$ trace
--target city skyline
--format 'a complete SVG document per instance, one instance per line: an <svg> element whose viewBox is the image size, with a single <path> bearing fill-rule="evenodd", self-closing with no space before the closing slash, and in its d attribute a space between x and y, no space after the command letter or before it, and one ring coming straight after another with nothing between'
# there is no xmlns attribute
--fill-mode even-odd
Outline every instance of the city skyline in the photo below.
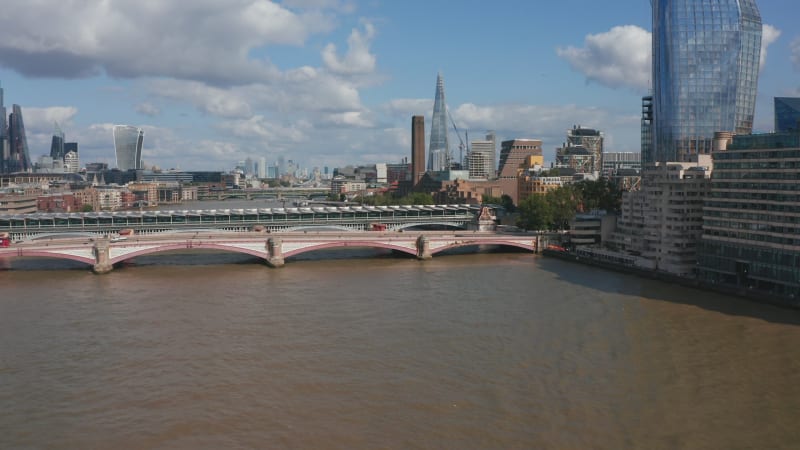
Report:
<svg viewBox="0 0 800 450"><path fill-rule="evenodd" d="M639 151L641 96L647 95L650 75L650 1L628 1L596 7L593 1L567 5L538 5L500 1L491 8L452 8L445 4L425 4L426 15L411 14L415 4L287 1L282 3L242 0L218 6L194 6L166 0L155 10L139 11L123 0L104 7L52 4L18 5L14 14L0 19L0 76L8 104L22 104L32 160L49 152L54 121L81 147L81 161L115 162L111 126L125 122L143 128L149 137L142 156L147 164L188 169L228 169L245 158L293 159L308 167L397 162L408 156L412 141L407 118L424 114L429 131L436 74L441 72L447 83L448 106L462 134L468 129L474 137L496 129L498 141L517 138L542 139L545 161L551 161L567 130L578 124L604 132L607 152ZM759 4L764 25L762 62L754 130L767 132L773 128L773 97L800 96L800 31L795 26L799 14L789 0L776 0ZM77 38L69 22L80 23L83 37ZM575 8L592 12L585 19L575 16ZM201 20L207 27L182 27L181 23L194 24ZM570 17L570 27L563 27L563 17ZM179 13L181 21L168 20Z"/></svg>

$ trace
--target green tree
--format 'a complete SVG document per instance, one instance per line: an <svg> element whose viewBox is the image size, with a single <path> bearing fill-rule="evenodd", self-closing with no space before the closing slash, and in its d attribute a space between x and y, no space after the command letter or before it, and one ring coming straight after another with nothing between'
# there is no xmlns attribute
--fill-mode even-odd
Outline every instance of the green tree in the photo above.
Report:
<svg viewBox="0 0 800 450"><path fill-rule="evenodd" d="M602 178L595 181L583 181L574 185L580 193L581 201L580 210L585 211L590 211L596 209L600 209L612 212L619 212L621 205L621 192L616 185L606 178Z"/></svg>
<svg viewBox="0 0 800 450"><path fill-rule="evenodd" d="M84 212L92 212L93 210L93 206L90 204L83 204L81 208L81 211Z"/></svg>
<svg viewBox="0 0 800 450"><path fill-rule="evenodd" d="M574 185L566 185L550 191L545 196L547 201L551 209L551 227L557 229L562 230L568 227L570 221L578 210L581 201L580 192Z"/></svg>
<svg viewBox="0 0 800 450"><path fill-rule="evenodd" d="M517 220L517 226L527 230L541 230L548 229L553 221L551 204L544 195L530 195L520 203L518 208L519 212L519 216Z"/></svg>

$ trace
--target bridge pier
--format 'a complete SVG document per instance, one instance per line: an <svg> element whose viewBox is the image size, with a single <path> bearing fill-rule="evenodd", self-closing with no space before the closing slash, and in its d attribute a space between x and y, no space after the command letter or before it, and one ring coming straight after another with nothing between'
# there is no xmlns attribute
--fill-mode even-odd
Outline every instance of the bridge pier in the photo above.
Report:
<svg viewBox="0 0 800 450"><path fill-rule="evenodd" d="M93 251L95 258L95 263L93 267L93 272L96 274L105 274L110 272L113 270L113 266L110 262L109 247L109 239L98 239L93 247Z"/></svg>
<svg viewBox="0 0 800 450"><path fill-rule="evenodd" d="M270 267L277 268L283 267L285 263L282 251L282 239L274 237L270 237L267 241L266 245L268 253L268 257L266 262Z"/></svg>
<svg viewBox="0 0 800 450"><path fill-rule="evenodd" d="M428 260L432 258L432 254L430 246L430 241L425 235L421 235L417 238L416 242L417 258L420 260Z"/></svg>

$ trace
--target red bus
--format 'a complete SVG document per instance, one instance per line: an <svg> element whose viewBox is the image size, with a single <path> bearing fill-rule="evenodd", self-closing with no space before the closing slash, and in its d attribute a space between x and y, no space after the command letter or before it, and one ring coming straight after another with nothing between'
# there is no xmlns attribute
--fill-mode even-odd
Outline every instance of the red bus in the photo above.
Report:
<svg viewBox="0 0 800 450"><path fill-rule="evenodd" d="M10 245L10 238L9 233L5 232L0 232L0 247L9 247Z"/></svg>

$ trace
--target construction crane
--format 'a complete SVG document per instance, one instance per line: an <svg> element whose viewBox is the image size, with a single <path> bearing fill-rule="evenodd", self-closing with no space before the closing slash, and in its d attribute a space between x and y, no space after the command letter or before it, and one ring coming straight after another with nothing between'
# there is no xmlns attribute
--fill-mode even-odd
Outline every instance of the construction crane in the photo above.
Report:
<svg viewBox="0 0 800 450"><path fill-rule="evenodd" d="M461 138L459 130L456 125L450 113L448 108L447 110L448 116L450 119L455 132L460 142L459 147L459 163L463 169L464 164L463 153L466 148L468 150L463 139ZM467 140L468 138L468 134L465 134ZM451 157L448 155L448 159Z"/></svg>

